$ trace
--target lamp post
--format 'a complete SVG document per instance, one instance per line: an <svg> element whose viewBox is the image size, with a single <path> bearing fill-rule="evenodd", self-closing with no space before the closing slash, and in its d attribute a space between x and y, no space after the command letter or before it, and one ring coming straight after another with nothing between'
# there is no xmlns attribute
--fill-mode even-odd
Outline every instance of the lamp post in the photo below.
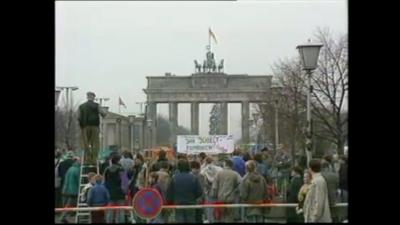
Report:
<svg viewBox="0 0 400 225"><path fill-rule="evenodd" d="M273 103L274 108L275 130L275 141L274 150L277 151L279 143L279 103L279 99L282 94L283 87L281 84L275 83L271 88L273 92L272 92L274 97L271 99Z"/></svg>
<svg viewBox="0 0 400 225"><path fill-rule="evenodd" d="M318 58L320 50L323 45L319 43L310 43L310 39L308 43L295 47L298 49L300 56L303 70L305 70L307 74L308 83L307 102L307 122L306 141L307 167L312 156L312 135L311 112L311 108L310 101L312 90L311 79L312 71L317 68Z"/></svg>
<svg viewBox="0 0 400 225"><path fill-rule="evenodd" d="M66 106L67 110L69 110L70 102L69 98L70 96L70 89L72 94L72 91L78 90L79 88L75 86L59 86L61 87L57 87L55 88L61 90L61 91L65 89L66 91ZM56 91L57 93L57 90Z"/></svg>
<svg viewBox="0 0 400 225"><path fill-rule="evenodd" d="M275 116L275 151L277 152L278 147L279 143L279 125L278 121L279 123L278 112L278 99L276 99L274 100Z"/></svg>

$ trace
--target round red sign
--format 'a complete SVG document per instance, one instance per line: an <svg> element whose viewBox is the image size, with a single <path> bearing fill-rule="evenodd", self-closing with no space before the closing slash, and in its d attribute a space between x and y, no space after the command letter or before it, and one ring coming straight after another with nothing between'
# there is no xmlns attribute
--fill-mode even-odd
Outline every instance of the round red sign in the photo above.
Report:
<svg viewBox="0 0 400 225"><path fill-rule="evenodd" d="M133 209L138 216L144 219L152 219L158 216L162 209L163 201L162 197L158 191L154 189L150 188L144 188L137 192L134 197L132 201L132 203Z"/></svg>

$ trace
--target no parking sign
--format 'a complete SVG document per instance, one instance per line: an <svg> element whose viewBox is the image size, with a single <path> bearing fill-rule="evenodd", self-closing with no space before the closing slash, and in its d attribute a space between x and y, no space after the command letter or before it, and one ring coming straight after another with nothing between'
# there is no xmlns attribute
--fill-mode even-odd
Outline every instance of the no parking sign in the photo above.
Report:
<svg viewBox="0 0 400 225"><path fill-rule="evenodd" d="M144 188L137 192L134 197L132 202L133 208L133 209L138 216L143 219L152 219L158 216L159 214L162 210L163 201L162 197L158 191L154 189L150 188Z"/></svg>

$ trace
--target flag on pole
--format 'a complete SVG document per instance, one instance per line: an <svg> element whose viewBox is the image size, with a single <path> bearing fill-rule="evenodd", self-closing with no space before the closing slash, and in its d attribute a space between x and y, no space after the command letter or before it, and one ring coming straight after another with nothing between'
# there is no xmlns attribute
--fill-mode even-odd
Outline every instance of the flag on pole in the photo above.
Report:
<svg viewBox="0 0 400 225"><path fill-rule="evenodd" d="M126 105L125 104L119 96L119 105L125 106L123 107L126 108Z"/></svg>
<svg viewBox="0 0 400 225"><path fill-rule="evenodd" d="M209 28L209 36L211 36L217 45L216 35L215 37L215 35L211 30L211 28Z"/></svg>

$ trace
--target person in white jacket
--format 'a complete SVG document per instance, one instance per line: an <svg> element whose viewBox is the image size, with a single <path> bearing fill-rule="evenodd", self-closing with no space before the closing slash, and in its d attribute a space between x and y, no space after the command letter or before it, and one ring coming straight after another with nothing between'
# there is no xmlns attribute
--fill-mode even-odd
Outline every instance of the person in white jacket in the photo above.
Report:
<svg viewBox="0 0 400 225"><path fill-rule="evenodd" d="M317 159L312 159L309 163L310 171L311 169L312 179L309 191L305 198L304 207L304 215L305 223L331 223L332 219L329 205L328 194L328 189L327 184L320 172L321 170L321 161Z"/></svg>
<svg viewBox="0 0 400 225"><path fill-rule="evenodd" d="M80 202L87 203L87 200L88 194L90 190L96 183L95 177L96 173L92 172L89 172L87 176L89 182L85 185L80 196Z"/></svg>
<svg viewBox="0 0 400 225"><path fill-rule="evenodd" d="M217 200L213 198L212 197L211 188L217 173L222 170L222 168L218 166L214 165L213 160L211 157L206 157L204 161L205 161L204 165L201 167L200 174L204 176L205 178L204 190L207 204L208 203L212 203ZM207 208L206 211L207 219L209 223L213 223L215 221L214 218L214 214L213 216L214 209L212 208Z"/></svg>

